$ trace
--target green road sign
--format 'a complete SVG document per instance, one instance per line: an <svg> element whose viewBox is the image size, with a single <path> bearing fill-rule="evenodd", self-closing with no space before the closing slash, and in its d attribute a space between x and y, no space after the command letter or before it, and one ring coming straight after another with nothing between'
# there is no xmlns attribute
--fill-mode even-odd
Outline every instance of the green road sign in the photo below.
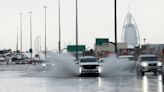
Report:
<svg viewBox="0 0 164 92"><path fill-rule="evenodd" d="M67 47L67 51L70 52L76 52L76 51L78 47L78 51L82 52L85 51L85 45L78 45L76 48L76 45L68 45Z"/></svg>
<svg viewBox="0 0 164 92"><path fill-rule="evenodd" d="M96 38L96 45L104 45L109 43L109 39L107 38Z"/></svg>

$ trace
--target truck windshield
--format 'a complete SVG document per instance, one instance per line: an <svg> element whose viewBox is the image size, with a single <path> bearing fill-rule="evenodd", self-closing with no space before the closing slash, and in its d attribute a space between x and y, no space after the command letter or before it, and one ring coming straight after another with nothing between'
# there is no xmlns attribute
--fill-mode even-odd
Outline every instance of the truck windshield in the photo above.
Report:
<svg viewBox="0 0 164 92"><path fill-rule="evenodd" d="M130 61L134 61L135 60L134 57L118 57L121 59L128 59Z"/></svg>
<svg viewBox="0 0 164 92"><path fill-rule="evenodd" d="M134 57L128 57L128 60L133 61L135 60Z"/></svg>
<svg viewBox="0 0 164 92"><path fill-rule="evenodd" d="M81 59L80 63L81 62L97 62L97 60L93 58L84 58L86 59Z"/></svg>
<svg viewBox="0 0 164 92"><path fill-rule="evenodd" d="M142 57L142 61L157 61L158 60L157 57Z"/></svg>

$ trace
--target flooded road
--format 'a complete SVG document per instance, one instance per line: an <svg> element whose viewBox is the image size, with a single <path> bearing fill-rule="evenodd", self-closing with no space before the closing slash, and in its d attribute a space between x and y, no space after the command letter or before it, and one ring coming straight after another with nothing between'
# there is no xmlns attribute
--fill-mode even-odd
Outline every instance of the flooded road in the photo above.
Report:
<svg viewBox="0 0 164 92"><path fill-rule="evenodd" d="M0 92L163 92L162 76L160 75L155 75L152 73L148 73L143 76L137 75L135 70L135 66L134 62L130 62L125 60L118 60L118 59L114 57L110 57L109 59L104 60L104 63L100 64L102 68L102 72L100 76L98 77L91 76L77 77L79 76L77 64L74 62L74 58L73 58L68 55L60 55L52 53L50 53L47 57L46 65L41 64L31 65L26 64L18 65L0 65Z"/></svg>
<svg viewBox="0 0 164 92"><path fill-rule="evenodd" d="M143 76L137 76L135 72L127 71L123 73L112 74L107 76L93 77L79 77L70 75L68 76L63 76L63 74L53 74L54 70L50 68L48 69L43 69L43 67L39 64L37 65L1 65L0 68L0 92L163 92L163 87L161 77L160 75L154 75L150 73L149 73L142 77ZM61 76L56 76L56 75L60 75Z"/></svg>

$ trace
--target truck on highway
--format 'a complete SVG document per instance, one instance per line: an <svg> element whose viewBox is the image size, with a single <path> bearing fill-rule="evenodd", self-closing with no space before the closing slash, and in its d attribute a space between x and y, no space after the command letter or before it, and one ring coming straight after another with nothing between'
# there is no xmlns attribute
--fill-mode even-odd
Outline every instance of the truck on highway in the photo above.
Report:
<svg viewBox="0 0 164 92"><path fill-rule="evenodd" d="M98 75L99 76L101 72L100 66L98 60L93 56L83 56L85 57L81 57L79 60L79 70L80 76L84 75L85 74L89 74L93 73Z"/></svg>
<svg viewBox="0 0 164 92"><path fill-rule="evenodd" d="M156 55L140 55L138 58L137 62L136 63L136 68L137 72L140 72L143 76L145 73L146 72L154 72L154 74L157 74L158 72L161 73L162 71L162 64L158 59Z"/></svg>

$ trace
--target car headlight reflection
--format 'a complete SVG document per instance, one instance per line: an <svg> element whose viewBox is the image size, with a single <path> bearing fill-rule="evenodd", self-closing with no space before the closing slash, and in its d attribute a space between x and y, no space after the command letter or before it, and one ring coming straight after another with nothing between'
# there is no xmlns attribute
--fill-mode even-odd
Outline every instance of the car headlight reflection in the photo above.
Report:
<svg viewBox="0 0 164 92"><path fill-rule="evenodd" d="M144 62L143 61L142 66L147 67L148 65L148 63Z"/></svg>
<svg viewBox="0 0 164 92"><path fill-rule="evenodd" d="M162 66L162 63L160 62L159 61L157 65L159 66Z"/></svg>

